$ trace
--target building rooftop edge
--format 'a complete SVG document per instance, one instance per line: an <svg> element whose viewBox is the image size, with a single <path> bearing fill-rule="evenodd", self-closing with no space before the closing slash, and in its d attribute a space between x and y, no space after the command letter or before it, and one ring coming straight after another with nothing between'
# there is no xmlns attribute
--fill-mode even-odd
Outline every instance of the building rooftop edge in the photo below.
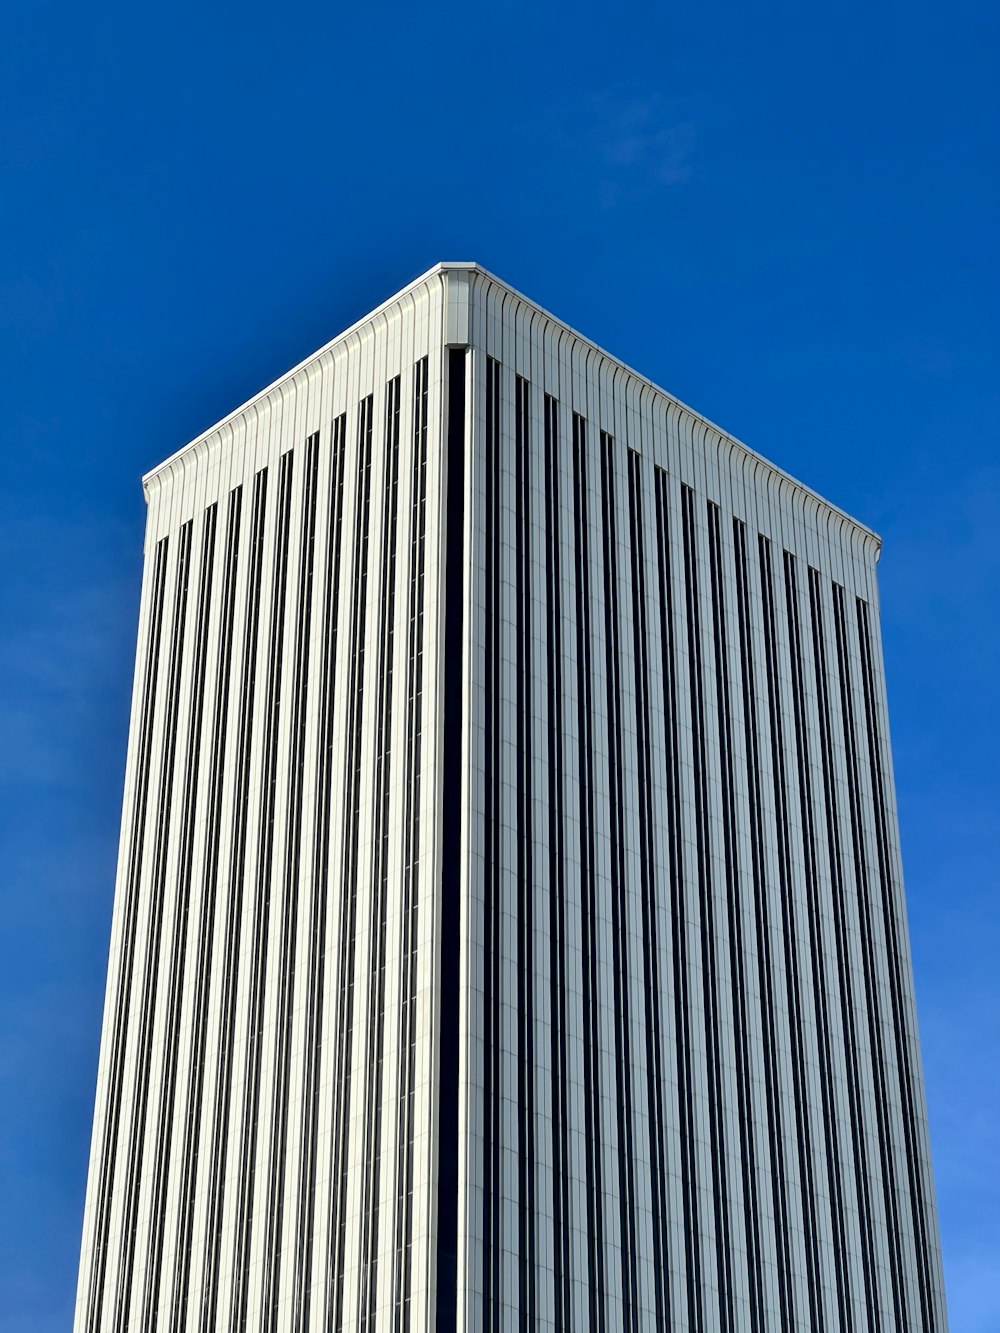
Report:
<svg viewBox="0 0 1000 1333"><path fill-rule="evenodd" d="M248 399L142 476L143 490L150 480L173 465L177 460L326 352L432 278L453 270L473 272L514 296L633 377L638 382L716 432L737 448L836 516L844 520L875 544L876 561L883 543L879 534L697 410L693 408L553 313L475 261L442 261L435 264L254 394Z"/></svg>

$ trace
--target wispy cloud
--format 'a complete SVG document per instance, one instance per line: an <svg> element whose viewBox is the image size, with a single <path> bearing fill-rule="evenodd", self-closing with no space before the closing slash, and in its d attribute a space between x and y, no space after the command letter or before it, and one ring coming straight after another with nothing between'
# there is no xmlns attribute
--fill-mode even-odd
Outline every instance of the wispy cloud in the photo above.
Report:
<svg viewBox="0 0 1000 1333"><path fill-rule="evenodd" d="M594 143L608 169L647 184L667 186L686 184L693 176L692 156L696 145L696 131L692 121L675 119L670 108L659 95L624 99L608 94L600 94L591 99L594 118Z"/></svg>
<svg viewBox="0 0 1000 1333"><path fill-rule="evenodd" d="M607 210L620 203L687 186L696 176L698 133L688 105L683 108L658 93L639 94L606 88L565 107L554 130L555 148L560 154L577 160L584 169L599 202Z"/></svg>
<svg viewBox="0 0 1000 1333"><path fill-rule="evenodd" d="M112 535L91 521L66 519L57 524L29 512L15 515L1 502L0 566L11 568L29 552L38 553L32 583L0 588L0 619L6 628L0 640L0 789L59 788L87 782L97 717L106 716L107 699L127 685L134 630L134 584L108 567L107 544Z"/></svg>

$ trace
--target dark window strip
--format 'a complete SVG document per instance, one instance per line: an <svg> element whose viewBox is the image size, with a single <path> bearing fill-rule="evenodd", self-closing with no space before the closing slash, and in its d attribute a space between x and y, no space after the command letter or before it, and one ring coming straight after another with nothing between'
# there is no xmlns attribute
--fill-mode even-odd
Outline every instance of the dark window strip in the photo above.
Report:
<svg viewBox="0 0 1000 1333"><path fill-rule="evenodd" d="M463 349L449 349L447 364L447 469L445 555L442 761L441 800L448 817L442 820L440 978L438 1008L439 1037L436 1322L437 1333L453 1333L457 1326L458 1287L459 1083L461 908L461 875L464 850L460 812L463 798L463 686L465 575L464 544L465 527L466 353Z"/></svg>
<svg viewBox="0 0 1000 1333"><path fill-rule="evenodd" d="M544 409L544 474L547 685L547 738L550 1030L553 1231L554 1333L564 1333L572 1324L571 1289L568 1124L566 1030L566 964L563 767L562 746L564 731L562 662L562 617L559 489L560 485L558 405L554 398L546 394Z"/></svg>
<svg viewBox="0 0 1000 1333"><path fill-rule="evenodd" d="M144 1163L150 1086L152 1075L153 1038L161 973L162 933L166 887L166 871L174 802L174 779L176 764L178 719L184 658L190 570L192 522L188 521L181 529L175 581L164 723L153 854L148 893L149 911L146 927L132 1104L125 1169L119 1256L113 1316L116 1326L128 1322L138 1222L139 1188Z"/></svg>
<svg viewBox="0 0 1000 1333"><path fill-rule="evenodd" d="M723 1124L724 1102L720 1040L721 1023L717 959L715 885L713 881L709 823L710 802L705 714L700 605L698 582L697 534L693 491L688 486L681 486L689 689L691 709L696 844L697 848L702 985L708 1060L707 1074L710 1145L715 1206L713 1210L720 1326L732 1333L734 1324L729 1185Z"/></svg>
<svg viewBox="0 0 1000 1333"><path fill-rule="evenodd" d="M329 876L337 661L341 598L341 570L347 419L344 412L333 421L327 514L329 538L326 546L321 627L323 645L319 693L318 752L314 834L310 868L309 954L305 1026L305 1075L300 1122L300 1151L297 1196L298 1200L293 1298L293 1325L297 1328L308 1328L312 1302L313 1247L316 1219L316 1194L320 1108L320 1082L323 1066L324 1042L323 1021L326 978L327 913L330 896Z"/></svg>
<svg viewBox="0 0 1000 1333"><path fill-rule="evenodd" d="M817 693L821 760L837 969L851 1134L849 1157L853 1155L855 1184L858 1203L862 1267L867 1318L873 1330L881 1329L882 1323L877 1300L871 1186L862 1106L863 1102L857 1051L860 1032L854 1004L849 945L849 933L844 900L846 889L836 784L833 732L831 717L830 684L819 572L811 567L808 572L815 683Z"/></svg>
<svg viewBox="0 0 1000 1333"><path fill-rule="evenodd" d="M880 1000L871 890L866 852L860 770L844 589L834 583L834 619L843 734L847 760L852 848L858 906L863 970L878 1140L885 1211L887 1248L889 1252L891 1291L896 1328L909 1328L909 1313L904 1286L898 1190L891 1138L891 1119L886 1077L886 1057Z"/></svg>
<svg viewBox="0 0 1000 1333"><path fill-rule="evenodd" d="M401 957L400 1007L397 1043L401 1066L397 1112L398 1138L396 1196L394 1333L409 1333L411 1321L412 1208L416 1055L416 1009L418 952L422 702L424 635L424 581L426 522L428 401L428 357L424 357L415 366L411 476L411 527L409 581L408 670L405 770L406 776L403 863L403 934Z"/></svg>
<svg viewBox="0 0 1000 1333"><path fill-rule="evenodd" d="M359 1280L360 1327L366 1333L376 1313L380 1211L380 1174L386 935L389 882L389 806L392 744L399 452L400 376L394 377L386 387L384 436L386 464L383 474L383 494L379 648L374 787L375 791L371 898L368 1014L362 1202L362 1247Z"/></svg>
<svg viewBox="0 0 1000 1333"><path fill-rule="evenodd" d="M231 849L227 891L226 937L221 978L222 994L211 1144L208 1156L211 1167L204 1235L206 1248L202 1292L198 1300L200 1333L215 1333L232 1096L237 990L240 964L249 795L250 759L253 743L256 684L255 663L259 629L267 483L266 467L254 479L241 682L242 704L239 717L233 799Z"/></svg>
<svg viewBox="0 0 1000 1333"><path fill-rule="evenodd" d="M605 1241L603 1175L601 1169L601 1129L600 1080L597 1059L600 1048L595 865L595 829L593 775L591 621L589 514L587 491L586 426L583 417L573 413L573 467L578 698L581 900L583 1032L589 1319L591 1331L606 1331L604 1252Z"/></svg>
<svg viewBox="0 0 1000 1333"><path fill-rule="evenodd" d="M311 638L319 441L318 433L307 438L301 504L303 518L300 529L286 806L287 810L281 882L281 924L278 957L278 996L275 1019L274 1100L270 1116L268 1189L265 1219L261 1308L265 1327L273 1331L278 1323L279 1312L290 1087L294 981L296 977L304 771L308 698L309 655Z"/></svg>
<svg viewBox="0 0 1000 1333"><path fill-rule="evenodd" d="M602 513L607 738L609 762L609 812L615 1057L617 1070L616 1095L623 1312L625 1328L634 1332L638 1315L635 1214L630 982L628 948L628 888L625 867L624 808L621 744L621 671L617 607L619 600L614 444L612 437L602 430L600 438Z"/></svg>
<svg viewBox="0 0 1000 1333"><path fill-rule="evenodd" d="M829 990L820 921L821 909L812 781L797 574L795 559L787 550L783 555L799 803L803 837L807 927L809 944L821 1098L822 1121L838 1305L847 1331L855 1327L849 1293L845 1203L842 1185L842 1153L836 1122L835 1078L831 1046L831 1025L828 996Z"/></svg>
<svg viewBox="0 0 1000 1333"><path fill-rule="evenodd" d="M725 581L720 510L711 500L707 504L715 668L716 704L718 723L730 974L734 1005L737 1108L744 1149L741 1155L742 1196L746 1226L748 1284L751 1332L759 1333L765 1309L760 1228L757 1146L752 1107L752 1069L747 996L748 947L744 928L740 889L739 838L733 768L734 744L731 704L730 651L726 628Z"/></svg>
<svg viewBox="0 0 1000 1333"><path fill-rule="evenodd" d="M190 689L191 702L186 739L183 792L175 897L176 901L170 947L162 1077L154 1138L155 1152L148 1238L144 1242L146 1254L142 1308L142 1325L151 1327L156 1318L161 1282L168 1177L175 1124L174 1102L180 1049L180 1027L189 938L194 923L189 921L193 856L197 818L202 737L217 519L217 504L210 505L204 514L192 675Z"/></svg>
<svg viewBox="0 0 1000 1333"><path fill-rule="evenodd" d="M532 738L530 538L530 480L529 385L520 375L515 379L515 667L517 683L516 720L517 876L517 937L518 1203L519 1225L518 1258L519 1290L519 1326L523 1333L535 1326L535 1199L534 1126L533 901L534 893L532 808Z"/></svg>
<svg viewBox="0 0 1000 1333"><path fill-rule="evenodd" d="M156 542L148 614L148 625L138 735L134 764L135 795L129 837L129 853L124 879L123 907L119 937L119 962L107 1070L108 1090L106 1097L94 1223L85 1322L88 1333L93 1333L101 1321L108 1254L111 1198L115 1178L124 1075L135 960L140 880L147 822L146 817L157 693L168 546L168 537Z"/></svg>
<svg viewBox="0 0 1000 1333"><path fill-rule="evenodd" d="M667 1243L667 1220L669 1215L662 1033L658 887L655 876L653 842L655 826L651 766L649 655L642 459L637 452L628 449L629 542L631 573L633 652L636 668L634 701L637 744L637 802L639 821L639 853L647 1103L650 1140L654 1306L657 1328L667 1328L670 1316L670 1267Z"/></svg>
<svg viewBox="0 0 1000 1333"><path fill-rule="evenodd" d="M794 1305L788 1197L785 1184L787 1176L784 1148L783 1110L780 1095L776 1009L769 878L766 863L764 832L764 805L761 776L760 733L751 608L751 587L746 529L742 521L734 517L733 526L745 749L748 767L748 792L752 882L754 893L758 978L764 1046L763 1055L770 1163L770 1175L777 1267L780 1328L790 1328Z"/></svg>
<svg viewBox="0 0 1000 1333"><path fill-rule="evenodd" d="M492 1064L491 1151L491 1233L495 1249L492 1258L492 1312L494 1327L500 1330L503 1314L503 1292L505 1232L502 1226L503 1182L501 1171L501 1155L504 1135L502 1070L504 1051L501 996L504 956L503 907L502 769L501 764L503 718L501 664L503 640L494 623L491 640L493 667L491 686L493 713L493 734L490 832L492 875L492 927L491 940L493 979L490 1044ZM492 614L495 622L502 615L504 576L503 551L504 506L502 456L503 442L501 367L495 364L494 405L495 414L492 499L494 512L492 577L493 581Z"/></svg>
<svg viewBox="0 0 1000 1333"><path fill-rule="evenodd" d="M483 772L484 850L483 910L484 928L483 957L483 1032L484 1036L483 1101L484 1112L482 1173L483 1183L483 1303L484 1333L492 1333L499 1328L500 1307L499 1148L500 1144L499 1031L499 996L493 996L499 973L498 963L500 910L499 895L499 852L500 846L497 726L496 722L500 643L495 627L500 598L501 574L498 546L501 527L500 512L501 501L499 456L501 433L500 365L487 357L485 393L486 439L484 478L484 768Z"/></svg>
<svg viewBox="0 0 1000 1333"><path fill-rule="evenodd" d="M281 705L283 700L284 631L287 601L287 574L292 484L292 450L280 457L278 510L268 643L268 661L256 862L252 951L250 964L247 1030L249 1038L242 1102L242 1123L231 1293L230 1330L245 1328L249 1288L251 1240L255 1222L259 1220L255 1211L258 1134L260 1127L260 1089L273 880L273 849L276 808Z"/></svg>
<svg viewBox="0 0 1000 1333"><path fill-rule="evenodd" d="M903 1114L902 1123L915 1249L922 1325L925 1330L932 1329L935 1317L929 1265L930 1245L927 1229L927 1205L918 1138L919 1133L909 1023L911 1013L903 971L904 945L897 913L898 888L893 869L883 759L883 744L879 722L876 670L868 605L861 597L855 598L859 633L868 753L873 797L877 855L895 1049Z"/></svg>
<svg viewBox="0 0 1000 1333"><path fill-rule="evenodd" d="M666 744L667 835L673 965L674 1014L680 1118L681 1178L684 1219L683 1229L685 1252L684 1275L688 1322L697 1333L703 1333L705 1322L702 1285L703 1269L699 1243L701 1220L696 1181L695 1125L687 946L687 898L682 851L681 790L678 702L677 698L676 625L670 552L668 474L655 466L657 548L659 552L658 587Z"/></svg>
<svg viewBox="0 0 1000 1333"><path fill-rule="evenodd" d="M171 1333L187 1329L191 1261L194 1242L194 1205L198 1176L198 1163L207 1054L207 1028L214 953L215 920L220 851L221 814L230 699L232 695L230 676L243 487L237 487L230 493L228 507L224 581L217 642L211 766L207 790L208 805L198 927L198 953L190 1040L188 1048L188 1089L183 1119L184 1138L180 1155L181 1169L170 1318Z"/></svg>
<svg viewBox="0 0 1000 1333"><path fill-rule="evenodd" d="M362 773L363 769L362 734L364 710L364 677L368 595L371 469L373 401L371 394L360 404L358 420L358 468L355 502L351 645L348 702L347 750L345 758L343 819L344 839L341 872L342 911L338 963L337 1043L335 1062L335 1117L333 1133L333 1166L330 1183L328 1261L325 1322L327 1333L342 1331L345 1267L350 1119L354 1025L354 1000L358 883L357 867Z"/></svg>

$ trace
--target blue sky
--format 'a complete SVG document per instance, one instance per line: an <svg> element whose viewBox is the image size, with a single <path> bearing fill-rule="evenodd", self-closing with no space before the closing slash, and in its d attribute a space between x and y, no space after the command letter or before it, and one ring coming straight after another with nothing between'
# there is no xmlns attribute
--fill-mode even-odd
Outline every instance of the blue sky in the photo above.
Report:
<svg viewBox="0 0 1000 1333"><path fill-rule="evenodd" d="M257 7L77 5L9 0L0 37L0 420L0 1329L38 1333L67 1328L73 1302L110 918L144 518L139 475L438 259L476 259L881 532L884 629L912 940L953 1330L1000 1329L1000 920L997 903L1000 509L996 75L1000 11L991 3L604 5L532 4Z"/></svg>

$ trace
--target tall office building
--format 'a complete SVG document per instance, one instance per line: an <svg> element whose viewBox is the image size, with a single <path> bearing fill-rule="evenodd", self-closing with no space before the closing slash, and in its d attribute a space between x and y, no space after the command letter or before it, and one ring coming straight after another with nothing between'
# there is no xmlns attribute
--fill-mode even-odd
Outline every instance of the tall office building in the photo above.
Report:
<svg viewBox="0 0 1000 1333"><path fill-rule="evenodd" d="M901 874L880 644L875 535L475 265L438 266L147 476L148 527L121 842L76 1323L77 1333L356 1330L414 1333L862 1330L944 1330L946 1319Z"/></svg>

